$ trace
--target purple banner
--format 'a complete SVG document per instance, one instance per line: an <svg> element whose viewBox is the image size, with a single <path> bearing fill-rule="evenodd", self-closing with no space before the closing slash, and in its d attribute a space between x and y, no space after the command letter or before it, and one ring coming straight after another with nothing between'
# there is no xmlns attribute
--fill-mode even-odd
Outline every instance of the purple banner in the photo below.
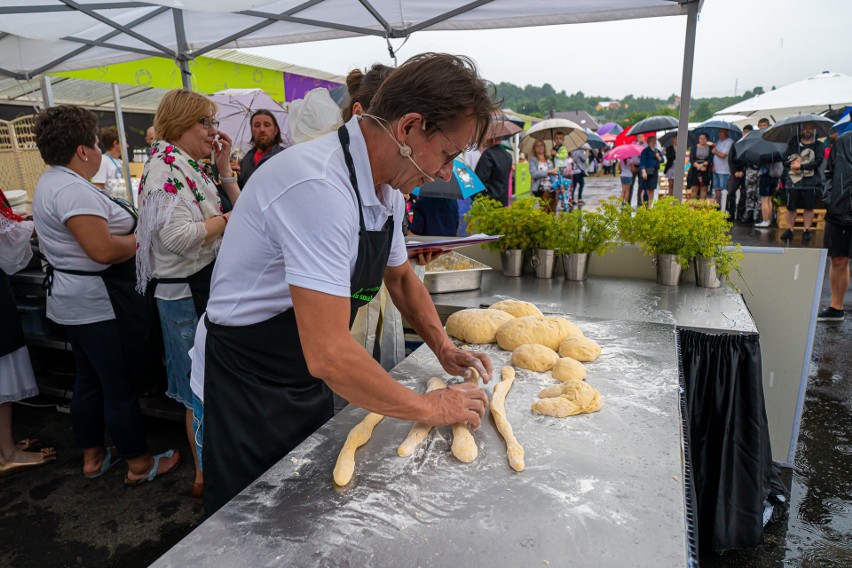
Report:
<svg viewBox="0 0 852 568"><path fill-rule="evenodd" d="M324 88L331 90L339 86L340 83L333 82L306 76L285 72L284 75L284 81L285 97L287 102L303 98L308 91L318 88Z"/></svg>

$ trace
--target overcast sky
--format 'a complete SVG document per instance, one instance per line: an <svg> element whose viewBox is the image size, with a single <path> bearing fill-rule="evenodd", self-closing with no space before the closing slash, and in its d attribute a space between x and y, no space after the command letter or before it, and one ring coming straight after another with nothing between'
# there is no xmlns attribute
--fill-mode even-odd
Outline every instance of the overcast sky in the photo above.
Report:
<svg viewBox="0 0 852 568"><path fill-rule="evenodd" d="M476 61L483 76L492 81L540 85L548 81L558 90L618 98L628 94L663 97L680 92L686 17L671 17L601 23L477 31L416 32L398 52L399 63L419 52L440 51L468 55ZM740 94L756 86L779 87L826 70L852 75L852 0L705 0L698 24L693 91L694 97L721 96ZM355 38L251 49L246 51L343 75L354 67L364 67L376 62L391 63L384 39L372 37ZM403 40L391 40L398 47Z"/></svg>

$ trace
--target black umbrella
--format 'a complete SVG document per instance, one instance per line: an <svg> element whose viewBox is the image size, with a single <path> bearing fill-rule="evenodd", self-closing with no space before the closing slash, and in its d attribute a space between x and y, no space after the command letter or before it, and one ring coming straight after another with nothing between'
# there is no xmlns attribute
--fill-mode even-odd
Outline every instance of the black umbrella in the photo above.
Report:
<svg viewBox="0 0 852 568"><path fill-rule="evenodd" d="M586 132L588 136L587 144L593 149L602 149L608 147L607 143L603 141L601 137L587 128Z"/></svg>
<svg viewBox="0 0 852 568"><path fill-rule="evenodd" d="M653 133L664 130L670 130L678 128L678 121L674 118L670 116L653 116L639 121L629 130L628 135L633 136L638 134Z"/></svg>
<svg viewBox="0 0 852 568"><path fill-rule="evenodd" d="M778 142L772 142L761 137L762 131L758 130L746 136L735 143L734 148L735 155L737 160L758 166L766 165L775 162L779 162L783 160L786 149L786 144Z"/></svg>
<svg viewBox="0 0 852 568"><path fill-rule="evenodd" d="M678 131L671 131L660 137L659 142L661 147L665 148L673 145L673 141L674 137L678 135ZM692 131L688 131L688 139L687 146L694 146L697 142L697 136L694 135Z"/></svg>
<svg viewBox="0 0 852 568"><path fill-rule="evenodd" d="M713 120L711 119L701 124L692 131L696 137L701 134L707 135L708 139L715 143L718 141L718 132L723 129L728 131L730 140L736 141L742 138L742 131L740 127L730 122L719 120Z"/></svg>
<svg viewBox="0 0 852 568"><path fill-rule="evenodd" d="M816 138L828 136L830 128L836 122L825 117L813 114L803 114L785 118L769 128L763 131L762 136L765 139L774 142L781 142L786 143L792 138L799 135L802 125L806 123L815 123L816 131Z"/></svg>

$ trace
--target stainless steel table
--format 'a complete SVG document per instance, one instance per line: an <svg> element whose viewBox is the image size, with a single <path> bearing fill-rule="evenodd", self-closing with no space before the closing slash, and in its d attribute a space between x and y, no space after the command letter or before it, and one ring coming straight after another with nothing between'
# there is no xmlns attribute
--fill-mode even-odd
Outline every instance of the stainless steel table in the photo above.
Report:
<svg viewBox="0 0 852 568"><path fill-rule="evenodd" d="M684 493L684 468L675 331L673 324L575 318L587 334L605 346L600 360L588 365L587 381L605 396L604 408L595 414L559 419L533 415L529 407L543 387L557 383L547 374L520 371L507 400L508 416L526 452L526 469L518 474L508 466L505 445L489 417L475 434L479 448L479 459L465 466L449 452L450 428L439 428L411 458L399 458L395 453L411 423L386 418L377 427L370 442L356 453L356 474L350 486L340 489L332 483L332 468L347 432L366 412L349 406L165 555L154 567L216 566L430 566L681 566L687 563L686 515ZM424 346L391 372L393 376L411 388L422 390L429 376L444 375L433 355ZM486 348L498 368L508 362L509 354L492 345Z"/></svg>

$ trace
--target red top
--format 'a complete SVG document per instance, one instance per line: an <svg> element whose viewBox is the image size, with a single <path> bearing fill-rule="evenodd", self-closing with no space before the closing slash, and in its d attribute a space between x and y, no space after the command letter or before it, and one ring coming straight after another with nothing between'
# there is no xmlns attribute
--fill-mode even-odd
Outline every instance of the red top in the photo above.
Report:
<svg viewBox="0 0 852 568"><path fill-rule="evenodd" d="M263 156L267 154L271 148L271 147L265 150L255 149L253 156L253 161L255 166L259 165L259 161L263 158Z"/></svg>

